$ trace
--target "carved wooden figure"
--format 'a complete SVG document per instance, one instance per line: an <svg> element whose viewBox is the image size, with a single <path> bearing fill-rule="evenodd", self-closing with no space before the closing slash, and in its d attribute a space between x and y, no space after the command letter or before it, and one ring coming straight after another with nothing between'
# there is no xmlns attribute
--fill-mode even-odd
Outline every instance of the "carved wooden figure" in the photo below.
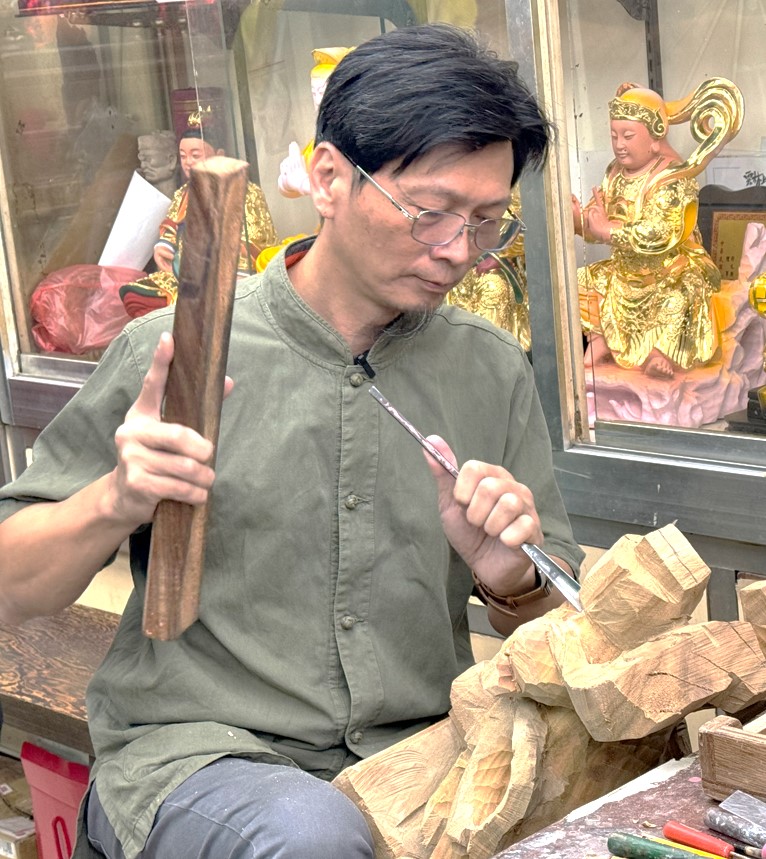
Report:
<svg viewBox="0 0 766 859"><path fill-rule="evenodd" d="M676 728L684 716L707 705L734 712L766 696L766 664L758 638L766 632L745 621L690 624L691 613L703 594L710 572L681 533L671 525L642 537L629 535L619 540L590 571L581 586L582 614L566 604L518 628L493 659L477 664L454 681L451 709L448 719L342 772L334 782L359 805L371 826L379 859L402 859L483 859L565 815L568 811L617 787L669 758ZM750 598L763 628L766 621L766 582Z"/></svg>

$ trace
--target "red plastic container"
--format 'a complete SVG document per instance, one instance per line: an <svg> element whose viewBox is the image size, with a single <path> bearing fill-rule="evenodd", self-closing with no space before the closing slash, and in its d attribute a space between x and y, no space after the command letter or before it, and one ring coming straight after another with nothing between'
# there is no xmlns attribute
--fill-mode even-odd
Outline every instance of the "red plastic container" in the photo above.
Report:
<svg viewBox="0 0 766 859"><path fill-rule="evenodd" d="M68 761L53 753L26 741L21 748L21 760L25 777L30 788L37 839L39 859L70 859L76 836L77 813L88 784L89 768L84 764Z"/></svg>

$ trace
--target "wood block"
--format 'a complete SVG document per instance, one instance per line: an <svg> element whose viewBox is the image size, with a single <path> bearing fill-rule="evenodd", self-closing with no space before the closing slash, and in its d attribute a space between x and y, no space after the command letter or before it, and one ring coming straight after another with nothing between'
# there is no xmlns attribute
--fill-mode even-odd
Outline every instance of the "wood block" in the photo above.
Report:
<svg viewBox="0 0 766 859"><path fill-rule="evenodd" d="M735 712L766 696L766 666L751 625L741 621L698 624L671 631L636 648L603 665L576 664L568 666L564 673L572 704L593 738L603 742L642 737L678 722L683 717L707 704Z"/></svg>
<svg viewBox="0 0 766 859"><path fill-rule="evenodd" d="M728 716L719 716L702 725L699 730L699 752L703 790L710 797L719 801L725 799L735 790L742 790L766 802L766 713L743 727L738 719Z"/></svg>
<svg viewBox="0 0 766 859"><path fill-rule="evenodd" d="M739 591L742 608L742 618L752 624L754 628L762 650L766 653L766 581L761 580L750 583Z"/></svg>
<svg viewBox="0 0 766 859"><path fill-rule="evenodd" d="M413 824L412 816L419 817L428 800L451 769L463 748L463 740L451 719L444 719L421 732L344 770L332 783L353 800L365 816L374 839L376 859L427 859L431 854L420 845L420 827Z"/></svg>
<svg viewBox="0 0 766 859"><path fill-rule="evenodd" d="M624 537L586 577L581 594L584 612L575 614L565 605L520 626L492 659L471 668L453 682L449 720L347 769L338 779L353 789L346 791L357 803L373 831L379 859L485 859L586 802L633 779L669 758L668 748L678 745L676 730L686 714L708 704L733 713L766 698L766 661L752 624L742 621L689 624L689 616L702 594L710 572L677 528L670 526L642 537ZM763 594L753 594L753 613L766 615Z"/></svg>
<svg viewBox="0 0 766 859"><path fill-rule="evenodd" d="M628 650L655 636L689 622L691 613L702 597L710 574L709 569L680 531L672 524L642 536L625 535L597 561L584 579L580 597L590 620L601 628L605 637L622 650Z"/></svg>

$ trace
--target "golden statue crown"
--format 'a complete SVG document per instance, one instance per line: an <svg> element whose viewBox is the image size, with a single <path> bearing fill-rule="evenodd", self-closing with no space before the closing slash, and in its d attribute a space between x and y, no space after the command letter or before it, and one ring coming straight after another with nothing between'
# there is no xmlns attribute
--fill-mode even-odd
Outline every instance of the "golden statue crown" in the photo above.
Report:
<svg viewBox="0 0 766 859"><path fill-rule="evenodd" d="M616 97L609 102L609 115L611 120L624 120L641 122L649 131L656 140L665 136L668 128L668 119L665 104L661 97L654 91L630 84L623 84L618 88Z"/></svg>
<svg viewBox="0 0 766 859"><path fill-rule="evenodd" d="M190 114L187 120L187 127L190 129L202 129L204 119L212 119L212 108L209 104L205 109L198 105L198 109Z"/></svg>

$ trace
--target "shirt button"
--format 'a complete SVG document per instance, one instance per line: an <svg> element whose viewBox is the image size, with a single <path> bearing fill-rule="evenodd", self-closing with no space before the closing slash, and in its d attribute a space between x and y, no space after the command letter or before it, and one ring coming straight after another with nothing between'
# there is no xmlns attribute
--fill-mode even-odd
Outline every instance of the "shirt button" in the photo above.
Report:
<svg viewBox="0 0 766 859"><path fill-rule="evenodd" d="M350 384L354 387L359 387L364 383L365 377L362 373L354 373L349 377Z"/></svg>
<svg viewBox="0 0 766 859"><path fill-rule="evenodd" d="M351 494L346 497L344 501L344 505L347 509L351 510L355 509L358 504L360 500L359 497L353 494Z"/></svg>
<svg viewBox="0 0 766 859"><path fill-rule="evenodd" d="M354 626L357 620L354 616L346 615L341 620L341 627L345 630L351 630Z"/></svg>
<svg viewBox="0 0 766 859"><path fill-rule="evenodd" d="M354 731L349 737L349 743L356 744L360 743L363 739L364 735L362 731Z"/></svg>

